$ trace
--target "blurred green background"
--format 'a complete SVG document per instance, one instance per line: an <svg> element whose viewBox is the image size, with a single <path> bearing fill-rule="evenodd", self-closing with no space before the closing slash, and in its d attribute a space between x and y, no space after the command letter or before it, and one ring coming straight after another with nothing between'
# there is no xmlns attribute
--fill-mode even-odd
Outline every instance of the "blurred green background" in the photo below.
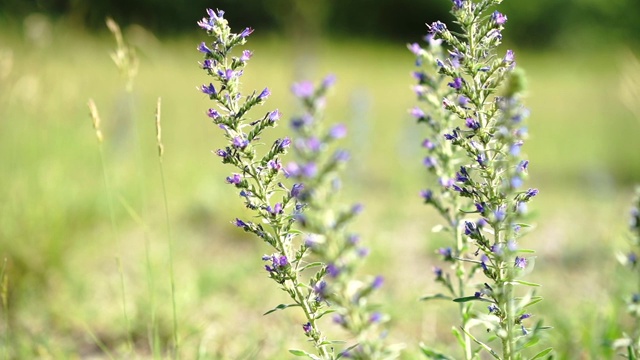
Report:
<svg viewBox="0 0 640 360"><path fill-rule="evenodd" d="M172 326L167 225L155 140L154 113L157 96L162 96L165 183L173 238L180 353L184 359L284 359L288 347L305 347L299 317L294 310L264 316L260 315L286 299L266 277L259 257L270 249L230 225L230 219L250 216L224 180L230 171L210 152L222 146L221 132L203 115L210 103L195 87L210 80L198 67L197 44L208 39L195 25L207 7L225 9L233 29L256 28L247 46L255 52L243 79L246 91L269 86L273 94L266 106L292 116L299 110L289 91L291 82L336 74L339 82L328 101L326 121L347 123L351 135L342 144L352 151L353 165L344 173L345 203L362 202L367 209L354 226L373 249L365 272L385 275L387 281L377 299L392 316L390 339L407 344L406 359L418 358L418 341L452 347L455 306L443 303L418 303L418 296L438 291L430 269L441 264L434 251L447 241L429 231L440 219L421 203L417 191L430 185L421 163L422 130L406 111L416 103L410 88L414 60L405 43L419 41L426 31L424 23L448 18L449 1L242 1L40 1L4 0L0 6L0 263L4 262L0 354L10 359L123 358L156 358L171 348ZM542 191L530 206L537 228L523 242L538 252L535 270L527 280L544 284L538 293L546 298L533 312L555 328L547 340L561 359L597 359L614 357L610 342L632 326L623 303L638 282L616 263L615 252L628 250L625 236L633 184L640 182L640 65L638 58L640 3L632 0L508 1L500 9L509 16L504 47L513 48L529 79L530 139L524 148L531 161L529 185ZM136 48L141 67L131 93L109 57L116 44L103 22L110 15L123 26L126 40ZM86 102L95 98L102 119L107 190L96 140ZM289 133L284 120L274 136ZM114 210L115 232L110 221L109 202Z"/></svg>

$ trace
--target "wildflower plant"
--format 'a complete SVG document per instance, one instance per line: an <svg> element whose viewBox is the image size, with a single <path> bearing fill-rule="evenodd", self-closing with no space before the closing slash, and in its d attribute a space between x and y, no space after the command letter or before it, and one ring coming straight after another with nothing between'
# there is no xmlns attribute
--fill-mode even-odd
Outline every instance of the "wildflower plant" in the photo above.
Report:
<svg viewBox="0 0 640 360"><path fill-rule="evenodd" d="M638 257L640 254L640 185L636 189L632 207L630 214L629 235L631 249L627 254L618 253L618 259L620 263L635 273L635 279L640 284L640 267ZM627 311L633 320L633 327L630 333L625 333L622 338L616 340L614 344L614 348L624 348L627 352L626 357L630 359L636 359L640 358L640 285L637 284L634 293L627 299Z"/></svg>
<svg viewBox="0 0 640 360"><path fill-rule="evenodd" d="M424 202L435 208L446 222L440 227L452 237L451 245L438 250L444 261L451 264L452 274L439 267L434 268L436 279L449 293L423 297L425 299L440 298L451 299L458 304L461 323L459 328L454 327L454 333L463 349L464 359L478 359L483 349L497 359L525 359L523 350L537 343L543 326L541 321L532 323L529 307L542 299L529 291L518 291L522 286L533 287L539 286L520 279L532 270L534 257L531 250L521 249L520 240L528 226L522 223L527 211L527 203L538 194L538 189L523 188L529 165L521 150L527 135L523 122L529 111L523 106L524 84L523 74L517 70L514 52L510 50L499 56L502 33L507 17L498 11L489 11L502 0L453 0L452 13L460 30L454 33L440 20L428 25L427 46L410 43L409 48L416 56L417 71L413 74L418 84L413 88L419 100L426 104L426 110L418 106L410 111L419 123L426 123L429 134L422 144L428 153L422 164L436 179L434 186L421 192ZM423 345L423 353L430 358L452 358ZM551 352L550 347L537 353L531 359L540 358ZM473 327L482 327L484 331L474 331ZM484 303L481 311L477 306Z"/></svg>
<svg viewBox="0 0 640 360"><path fill-rule="evenodd" d="M362 210L362 205L345 206L338 201L341 186L340 173L349 159L349 154L346 150L334 148L333 143L347 135L347 127L343 124L336 124L327 129L323 125L322 116L326 94L335 81L335 76L329 75L317 86L307 80L292 85L292 92L303 104L303 114L292 119L291 126L295 134L292 147L296 159L285 167L288 176L296 180L296 197L305 204L305 212L298 215L297 224L307 235L305 243L317 265L323 265L322 276L313 286L319 302L329 304L333 312L333 321L353 336L357 343L339 352L341 356L356 359L396 359L399 354L399 346L387 346L384 342L386 331L380 329L380 325L387 320L387 316L376 310L369 300L369 295L382 286L383 280L382 276L372 277L364 281L356 279L356 270L368 253L368 249L362 245L358 235L349 231L348 225Z"/></svg>
<svg viewBox="0 0 640 360"><path fill-rule="evenodd" d="M320 247L315 247L309 237L303 242L300 230L293 227L295 223L304 223L305 206L302 200L317 183L307 183L307 189L302 183L295 183L289 187L284 184L285 171L281 158L291 146L291 140L285 137L277 140L265 151L261 152L260 137L267 128L276 126L281 117L280 110L267 111L263 117L249 120L249 110L265 103L270 94L269 88L244 95L240 90L240 79L253 52L244 49L239 56L232 56L231 52L237 46L244 45L253 30L248 27L240 33L232 33L222 11L208 9L208 17L197 23L215 40L210 44L202 43L197 47L204 57L200 67L215 80L199 89L216 104L206 114L222 130L228 145L216 151L223 163L233 165L237 171L226 178L226 182L237 190L247 208L254 212L256 221L235 219L235 225L265 241L271 247L273 252L262 257L268 275L291 298L292 303L279 305L265 314L291 307L299 307L307 320L299 327L305 336L313 345L317 354L312 354L302 350L289 350L292 354L313 359L336 359L380 350L360 344L339 352L335 348L339 342L329 340L320 329L318 320L334 311L329 307L330 301L341 298L334 295L335 289L330 293L325 277L336 277L342 263L327 264L321 261L308 262L304 259L313 252L321 252ZM373 315L365 320L356 317L354 313L345 314L337 313L345 319L345 326L353 327L358 335L382 319ZM366 303L366 296L381 285L381 280L375 279L353 290L352 299L359 304ZM360 211L356 208L349 212L341 214L336 223L339 228ZM346 250L336 243L332 243L331 249L322 250L333 254L331 259L339 259L342 254L334 253L334 248ZM343 156L327 167L332 167L346 160ZM339 138L340 131L335 129L332 136Z"/></svg>

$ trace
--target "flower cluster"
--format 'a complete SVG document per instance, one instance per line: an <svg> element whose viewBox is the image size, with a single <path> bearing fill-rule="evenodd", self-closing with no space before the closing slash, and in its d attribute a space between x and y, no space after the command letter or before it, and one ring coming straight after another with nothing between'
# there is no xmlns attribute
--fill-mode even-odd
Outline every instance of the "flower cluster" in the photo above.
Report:
<svg viewBox="0 0 640 360"><path fill-rule="evenodd" d="M314 286L317 302L331 304L334 322L352 334L357 343L340 352L341 356L356 359L395 359L398 355L398 347L386 346L378 328L388 318L373 308L368 298L371 293L382 286L383 280L382 276L372 277L364 281L356 280L355 271L369 250L362 246L358 235L348 231L348 223L363 210L361 205L343 206L336 200L341 187L339 173L349 158L348 151L333 148L333 142L348 135L344 124L335 124L327 129L323 126L322 117L326 93L335 82L335 77L329 75L317 86L307 81L297 83L292 86L292 91L303 105L303 114L292 119L291 126L295 134L292 147L296 156L294 161L285 167L288 175L301 185L297 196L305 205L305 212L298 215L299 225L308 235L305 243L314 258L324 265L322 278L318 278Z"/></svg>
<svg viewBox="0 0 640 360"><path fill-rule="evenodd" d="M529 111L522 106L523 76L516 68L514 51L509 50L498 56L498 51L507 17L498 11L485 15L492 6L499 4L502 0L453 0L452 14L461 28L459 35L451 31L440 21L429 24L428 46L424 49L418 44L410 44L409 48L416 56L419 70L413 73L418 83L414 88L419 100L426 103L429 109L413 108L410 112L419 122L428 124L429 136L422 142L427 154L423 163L429 173L435 175L437 186L420 192L424 201L435 208L446 220L446 229L451 233L454 246L438 250L444 260L453 263L456 282L439 267L434 269L436 280L444 284L456 302L460 304L460 314L463 320L460 334L466 359L471 359L482 349L502 359L516 359L526 344L536 340L542 327L540 321L529 328L524 320L532 316L524 311L526 307L541 299L530 294L516 296L515 285L535 285L518 279L531 269L529 251L519 248L519 239L524 233L522 222L527 212L527 204L539 191L522 187L530 164L523 156L521 150L527 135L523 122ZM494 334L502 344L502 355L472 333L471 326L480 324ZM477 272L485 275L471 296L470 281ZM487 315L472 308L470 304L476 301L489 303ZM472 350L471 340L481 347ZM540 352L546 354L552 350L547 349ZM425 346L425 352L433 352ZM441 46L447 44L446 52Z"/></svg>
<svg viewBox="0 0 640 360"><path fill-rule="evenodd" d="M308 283L303 282L302 272L313 267L303 265L308 246L295 243L298 232L291 228L304 209L298 200L302 187L299 183L289 188L281 182L285 175L280 157L285 154L291 145L290 138L277 139L263 154L259 154L259 138L265 129L276 126L282 114L277 109L266 112L260 119L248 119L248 112L256 106L264 104L271 93L268 88L245 95L240 92L240 79L253 52L247 50L242 51L240 56L230 56L233 47L245 44L253 30L249 27L238 33L232 33L223 12L208 9L208 16L197 23L214 39L212 43L201 43L197 48L204 58L200 66L214 80L199 89L216 104L207 111L207 116L222 130L228 144L215 152L224 163L235 167L237 171L226 178L226 182L237 190L248 209L252 210L260 221L256 222L236 219L234 223L238 227L261 238L272 247L274 253L263 257L266 272L291 298L295 304L289 306L301 307L307 322L303 326L303 331L313 344L318 356L304 353L313 358L334 359L332 342L328 341L318 327L317 321L327 312L321 312L322 304L317 301L316 286L325 271L321 270L310 276ZM280 305L267 313L282 309Z"/></svg>
<svg viewBox="0 0 640 360"><path fill-rule="evenodd" d="M636 189L632 207L630 214L629 233L630 244L632 248L629 252L618 254L618 259L620 263L635 273L635 280L640 279L640 267L638 264L638 257L640 253L640 185ZM614 348L624 348L627 352L628 358L638 358L640 355L640 288L636 288L634 292L627 298L627 308L628 312L634 320L634 327L631 333L617 340L614 344Z"/></svg>

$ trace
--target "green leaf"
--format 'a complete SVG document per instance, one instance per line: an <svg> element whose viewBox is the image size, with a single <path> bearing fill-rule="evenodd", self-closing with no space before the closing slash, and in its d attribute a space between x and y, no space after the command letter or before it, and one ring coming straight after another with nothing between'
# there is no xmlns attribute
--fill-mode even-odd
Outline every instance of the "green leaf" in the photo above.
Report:
<svg viewBox="0 0 640 360"><path fill-rule="evenodd" d="M536 283L530 282L529 282L521 280L514 280L513 283L528 286L535 287L539 287L542 286Z"/></svg>
<svg viewBox="0 0 640 360"><path fill-rule="evenodd" d="M635 352L632 346L628 346L627 351L628 349L628 358L631 360L636 360L637 358L635 354Z"/></svg>
<svg viewBox="0 0 640 360"><path fill-rule="evenodd" d="M522 307L528 307L533 305L543 300L544 299L540 296L535 296L526 304Z"/></svg>
<svg viewBox="0 0 640 360"><path fill-rule="evenodd" d="M263 314L263 315L267 315L274 312L279 310L283 310L290 307L295 307L300 305L296 304L279 304L279 305Z"/></svg>
<svg viewBox="0 0 640 360"><path fill-rule="evenodd" d="M324 265L324 263L320 262L314 262L306 265L299 269L301 270L298 271L303 271L307 269L307 268L320 267Z"/></svg>
<svg viewBox="0 0 640 360"><path fill-rule="evenodd" d="M440 299L441 300L451 300L451 297L447 296L443 294L435 294L433 295L426 295L419 298L420 301L436 300Z"/></svg>
<svg viewBox="0 0 640 360"><path fill-rule="evenodd" d="M548 348L540 352L530 359L533 360L541 358L546 355L550 353L553 349L552 348Z"/></svg>
<svg viewBox="0 0 640 360"><path fill-rule="evenodd" d="M300 357L304 356L308 356L310 355L306 352L302 350L292 349L290 349L289 352L294 355Z"/></svg>
<svg viewBox="0 0 640 360"><path fill-rule="evenodd" d="M431 359L440 360L452 360L454 359L441 353L429 347L422 343L420 345L423 355Z"/></svg>
<svg viewBox="0 0 640 360"><path fill-rule="evenodd" d="M360 344L358 343L357 343L353 345L340 352L336 358L336 359L340 359L341 358L346 354L348 353L348 351L358 346Z"/></svg>
<svg viewBox="0 0 640 360"><path fill-rule="evenodd" d="M472 339L472 340L483 348L491 354L494 358L499 360L501 359L499 355L490 347L486 344L482 342L477 339L470 333L463 328L461 328L464 333Z"/></svg>
<svg viewBox="0 0 640 360"><path fill-rule="evenodd" d="M452 332L456 338L458 342L462 348L465 348L465 340L462 334L458 328L454 326L452 328Z"/></svg>
<svg viewBox="0 0 640 360"><path fill-rule="evenodd" d="M474 296L467 296L469 297L465 297L453 299L454 302L458 302L459 303L463 302L476 301L480 301L492 303L494 301L483 298Z"/></svg>
<svg viewBox="0 0 640 360"><path fill-rule="evenodd" d="M322 312L316 316L316 319L319 319L323 317L324 315L329 314L337 311L334 309L329 309L327 310L326 310Z"/></svg>

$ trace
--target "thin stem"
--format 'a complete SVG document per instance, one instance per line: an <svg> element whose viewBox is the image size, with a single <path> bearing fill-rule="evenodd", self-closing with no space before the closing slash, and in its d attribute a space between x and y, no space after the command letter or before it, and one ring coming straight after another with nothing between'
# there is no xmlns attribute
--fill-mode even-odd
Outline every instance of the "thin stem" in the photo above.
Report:
<svg viewBox="0 0 640 360"><path fill-rule="evenodd" d="M174 347L173 358L177 360L179 349L178 327L177 318L177 311L175 291L175 278L173 262L173 242L170 219L168 201L164 171L163 160L164 146L163 148L161 133L161 98L159 97L157 101L155 121L156 119L156 128L159 165L161 181L162 185L165 215L165 219L167 231L167 237L169 257L169 264L170 280L172 305L173 335Z"/></svg>

